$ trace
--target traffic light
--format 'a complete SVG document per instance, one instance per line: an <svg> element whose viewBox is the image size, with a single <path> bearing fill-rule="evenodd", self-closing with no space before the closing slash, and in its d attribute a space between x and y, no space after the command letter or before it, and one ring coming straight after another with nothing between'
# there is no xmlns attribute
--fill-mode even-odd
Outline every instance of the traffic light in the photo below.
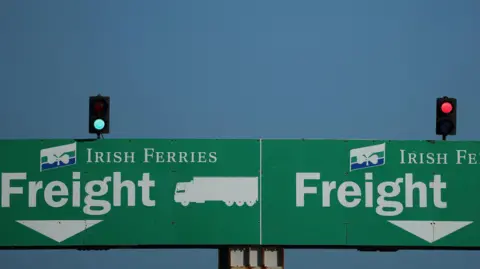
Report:
<svg viewBox="0 0 480 269"><path fill-rule="evenodd" d="M94 133L98 135L103 134L108 134L110 127L110 97L98 95L99 96L91 96L89 99L89 133Z"/></svg>
<svg viewBox="0 0 480 269"><path fill-rule="evenodd" d="M456 131L457 99L444 96L444 97L437 98L436 113L436 134L441 135L445 138L448 135L456 135Z"/></svg>

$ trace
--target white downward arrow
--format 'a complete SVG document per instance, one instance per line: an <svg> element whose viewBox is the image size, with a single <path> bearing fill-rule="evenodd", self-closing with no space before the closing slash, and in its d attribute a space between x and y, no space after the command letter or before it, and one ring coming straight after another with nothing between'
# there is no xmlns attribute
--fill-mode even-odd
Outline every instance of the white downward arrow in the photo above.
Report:
<svg viewBox="0 0 480 269"><path fill-rule="evenodd" d="M59 243L91 227L96 224L100 223L103 220L17 220L17 222L45 236L54 240Z"/></svg>
<svg viewBox="0 0 480 269"><path fill-rule="evenodd" d="M389 222L422 239L430 243L432 243L472 223L474 221L389 221Z"/></svg>

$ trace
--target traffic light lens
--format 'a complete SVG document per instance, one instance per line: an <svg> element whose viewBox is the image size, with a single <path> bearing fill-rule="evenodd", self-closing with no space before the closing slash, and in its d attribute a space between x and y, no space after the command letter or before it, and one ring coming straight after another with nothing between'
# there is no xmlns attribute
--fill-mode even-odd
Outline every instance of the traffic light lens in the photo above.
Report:
<svg viewBox="0 0 480 269"><path fill-rule="evenodd" d="M95 112L99 112L103 110L104 106L105 105L101 102L97 102L96 104L95 102L94 108Z"/></svg>
<svg viewBox="0 0 480 269"><path fill-rule="evenodd" d="M451 133L454 127L453 123L451 121L447 120L444 120L440 122L439 129L441 134L446 134L444 135Z"/></svg>
<svg viewBox="0 0 480 269"><path fill-rule="evenodd" d="M447 102L446 102L442 104L441 107L442 112L446 114L450 113L453 109L453 107L451 103Z"/></svg>
<svg viewBox="0 0 480 269"><path fill-rule="evenodd" d="M100 119L96 119L94 122L94 128L97 130L101 130L105 127L105 123L104 120Z"/></svg>

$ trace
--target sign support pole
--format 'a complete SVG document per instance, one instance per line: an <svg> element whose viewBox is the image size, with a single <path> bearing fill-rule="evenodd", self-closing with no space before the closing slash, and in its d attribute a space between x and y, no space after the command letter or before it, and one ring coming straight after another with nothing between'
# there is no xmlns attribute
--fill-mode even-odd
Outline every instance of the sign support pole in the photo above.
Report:
<svg viewBox="0 0 480 269"><path fill-rule="evenodd" d="M230 260L229 253L229 248L224 247L218 249L218 269L230 269L229 260Z"/></svg>

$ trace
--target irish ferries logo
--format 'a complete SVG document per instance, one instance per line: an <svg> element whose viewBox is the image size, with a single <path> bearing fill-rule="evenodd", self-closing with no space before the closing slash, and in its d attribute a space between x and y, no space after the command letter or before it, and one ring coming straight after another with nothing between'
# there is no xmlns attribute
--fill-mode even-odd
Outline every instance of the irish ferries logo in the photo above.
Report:
<svg viewBox="0 0 480 269"><path fill-rule="evenodd" d="M62 167L69 166L76 164L76 142L73 143L49 148L42 149L40 152L40 171L44 171Z"/></svg>
<svg viewBox="0 0 480 269"><path fill-rule="evenodd" d="M352 149L350 151L350 171L352 171L367 168L380 166L385 164L385 158L386 154L385 143L376 145L358 148Z"/></svg>

